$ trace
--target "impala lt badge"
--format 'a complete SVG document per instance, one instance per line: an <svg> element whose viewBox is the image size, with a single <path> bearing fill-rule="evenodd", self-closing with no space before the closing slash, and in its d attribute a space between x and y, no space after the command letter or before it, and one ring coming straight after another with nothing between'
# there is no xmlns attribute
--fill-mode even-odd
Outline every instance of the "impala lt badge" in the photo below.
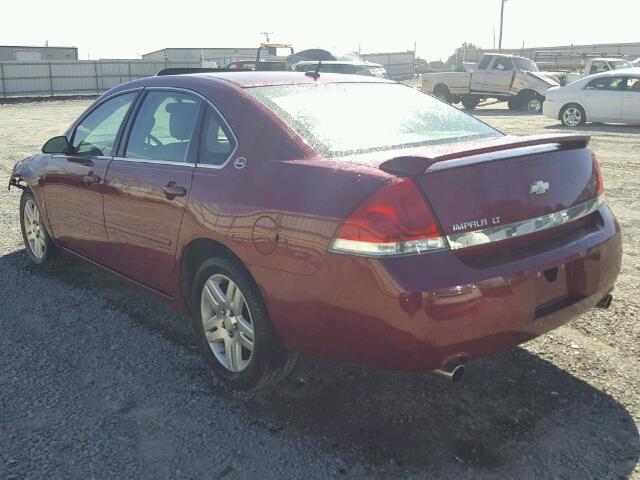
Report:
<svg viewBox="0 0 640 480"><path fill-rule="evenodd" d="M530 194L541 195L545 194L548 190L549 190L550 186L549 182L541 181L543 180L539 180L533 182L530 187Z"/></svg>

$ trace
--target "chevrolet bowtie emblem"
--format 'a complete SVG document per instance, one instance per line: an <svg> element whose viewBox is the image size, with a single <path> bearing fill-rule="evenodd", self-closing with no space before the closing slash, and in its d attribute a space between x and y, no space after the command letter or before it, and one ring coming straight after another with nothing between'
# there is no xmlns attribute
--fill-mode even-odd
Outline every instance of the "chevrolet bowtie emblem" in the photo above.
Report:
<svg viewBox="0 0 640 480"><path fill-rule="evenodd" d="M541 181L543 180L540 180L533 182L530 187L530 194L541 195L545 194L548 190L549 190L550 186L549 182Z"/></svg>

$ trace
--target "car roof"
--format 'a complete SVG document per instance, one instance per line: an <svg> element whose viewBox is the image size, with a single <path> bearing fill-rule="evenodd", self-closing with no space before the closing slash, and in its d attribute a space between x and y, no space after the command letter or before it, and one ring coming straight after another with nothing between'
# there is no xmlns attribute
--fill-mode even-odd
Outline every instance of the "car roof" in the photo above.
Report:
<svg viewBox="0 0 640 480"><path fill-rule="evenodd" d="M326 64L329 65L342 65L363 66L382 67L382 65L378 63L371 62L365 61L343 61L339 60L333 61L324 61L324 60L320 63L324 65ZM295 65L316 65L320 62L317 60L307 60L301 61L296 63Z"/></svg>
<svg viewBox="0 0 640 480"><path fill-rule="evenodd" d="M225 81L233 83L243 88L256 86L279 85L306 84L321 83L396 83L391 80L358 75L350 75L320 72L319 77L315 79L304 72L282 71L240 71L236 72L212 72L192 74L180 75L182 77L202 77ZM165 78L172 77L167 75Z"/></svg>

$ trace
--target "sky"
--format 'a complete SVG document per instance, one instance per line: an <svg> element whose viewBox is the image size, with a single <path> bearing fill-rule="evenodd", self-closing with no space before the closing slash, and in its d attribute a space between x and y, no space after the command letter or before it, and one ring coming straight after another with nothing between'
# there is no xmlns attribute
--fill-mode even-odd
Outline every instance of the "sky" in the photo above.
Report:
<svg viewBox="0 0 640 480"><path fill-rule="evenodd" d="M81 59L116 58L140 58L141 54L168 47L256 47L263 37L260 32L272 32L271 41L292 43L296 51L306 48L323 48L338 52L357 51L364 53L413 50L415 41L417 55L428 60L446 59L463 42L473 43L484 48L493 48L494 32L498 42L501 0L399 0L382 2L353 0L290 1L284 0L177 1L111 0L94 1L64 0L31 1L5 0L0 5L0 45L30 45L77 46ZM503 47L512 48L558 45L640 41L640 0L617 0L604 3L579 0L508 0L505 5Z"/></svg>

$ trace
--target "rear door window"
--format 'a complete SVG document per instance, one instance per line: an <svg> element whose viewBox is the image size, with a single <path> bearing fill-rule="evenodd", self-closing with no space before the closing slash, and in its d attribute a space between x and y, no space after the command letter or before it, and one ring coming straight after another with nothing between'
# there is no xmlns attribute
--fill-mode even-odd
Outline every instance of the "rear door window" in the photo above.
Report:
<svg viewBox="0 0 640 480"><path fill-rule="evenodd" d="M478 69L481 69L486 70L488 67L491 61L494 57L490 55L487 55L483 56L478 66Z"/></svg>
<svg viewBox="0 0 640 480"><path fill-rule="evenodd" d="M117 136L123 122L138 93L127 93L106 101L89 113L77 126L73 135L72 143L74 154L80 156L103 156L108 157L112 156Z"/></svg>
<svg viewBox="0 0 640 480"><path fill-rule="evenodd" d="M513 69L513 63L510 58L506 57L497 57L493 67L494 70L505 71L509 71Z"/></svg>
<svg viewBox="0 0 640 480"><path fill-rule="evenodd" d="M195 155L195 150L190 147L195 134L195 130L199 115L201 103L199 99L191 95L179 92L151 91L146 95L134 121L129 137L125 157L135 159L174 162L190 162Z"/></svg>
<svg viewBox="0 0 640 480"><path fill-rule="evenodd" d="M198 163L207 165L220 166L224 165L229 158L236 147L236 140L229 128L214 109L209 106L207 106L201 137L199 157Z"/></svg>

